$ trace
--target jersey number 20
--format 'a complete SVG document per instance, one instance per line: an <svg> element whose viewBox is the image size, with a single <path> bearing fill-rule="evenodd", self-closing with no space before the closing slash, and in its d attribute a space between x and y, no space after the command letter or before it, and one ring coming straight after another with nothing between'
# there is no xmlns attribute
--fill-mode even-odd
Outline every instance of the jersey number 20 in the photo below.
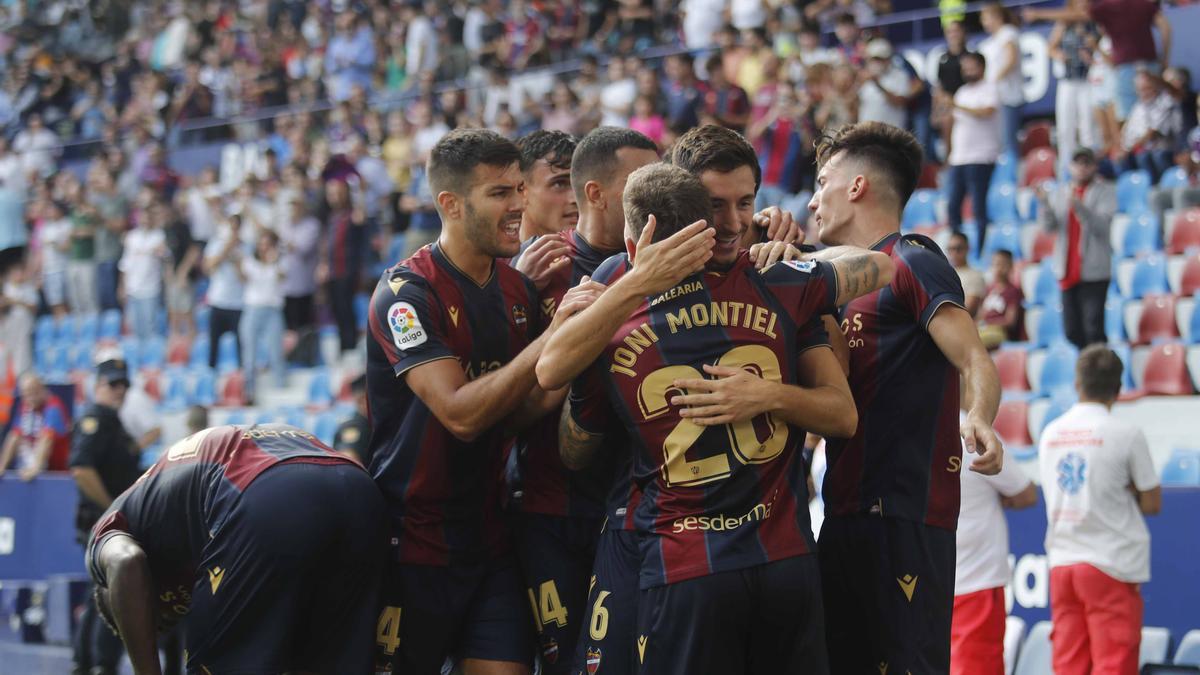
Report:
<svg viewBox="0 0 1200 675"><path fill-rule="evenodd" d="M664 457L663 476L668 486L694 486L726 478L732 473L728 455L723 453L695 460L687 460L686 453L707 428L682 417L664 441ZM726 425L733 454L743 464L767 463L782 453L789 435L788 427L775 421L770 414L765 414L765 424L756 426L754 419ZM705 376L693 367L676 365L658 369L647 375L639 386L638 397L644 419L651 420L670 412L669 399L680 391L672 385L675 380L701 378ZM782 381L779 360L773 350L761 345L743 345L728 351L717 360L717 366L749 369L764 379L777 382ZM765 430L765 438L760 438L760 429Z"/></svg>

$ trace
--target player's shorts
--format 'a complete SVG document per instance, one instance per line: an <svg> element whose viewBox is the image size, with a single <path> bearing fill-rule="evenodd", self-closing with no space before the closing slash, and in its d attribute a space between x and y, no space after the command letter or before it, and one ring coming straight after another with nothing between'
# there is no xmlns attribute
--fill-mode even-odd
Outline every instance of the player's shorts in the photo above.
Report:
<svg viewBox="0 0 1200 675"><path fill-rule="evenodd" d="M815 555L803 555L744 569L699 577L642 591L635 648L640 664L637 672L646 675L693 675L697 673L719 673L723 675L776 675L780 673L803 673L807 675L824 675L830 672L826 656L819 568Z"/></svg>
<svg viewBox="0 0 1200 675"><path fill-rule="evenodd" d="M387 543L385 502L369 475L356 465L345 463L323 464L292 461L268 468L248 486L224 523L218 525L203 553L185 626L189 674L275 675L293 671L357 674L373 673L372 640Z"/></svg>
<svg viewBox="0 0 1200 675"><path fill-rule="evenodd" d="M587 596L584 622L572 663L574 673L626 675L634 672L636 661L635 645L639 596L639 574L641 558L636 531L605 528L599 539Z"/></svg>
<svg viewBox="0 0 1200 675"><path fill-rule="evenodd" d="M377 670L386 673L390 662L391 672L400 675L439 675L447 658L518 662L532 666L535 644L530 605L515 556L507 555L497 559L479 563L436 566L393 563L385 581L384 602L375 629Z"/></svg>
<svg viewBox="0 0 1200 675"><path fill-rule="evenodd" d="M864 514L826 518L818 542L824 593L827 641L832 672L840 673L910 672L934 675L949 672L951 623L953 606L956 557L955 532L902 519L886 518Z"/></svg>
<svg viewBox="0 0 1200 675"><path fill-rule="evenodd" d="M527 513L517 515L516 531L517 549L528 594L533 600L543 674L554 675L569 673L580 629L588 617L586 602L589 582L602 520L583 518L574 518Z"/></svg>

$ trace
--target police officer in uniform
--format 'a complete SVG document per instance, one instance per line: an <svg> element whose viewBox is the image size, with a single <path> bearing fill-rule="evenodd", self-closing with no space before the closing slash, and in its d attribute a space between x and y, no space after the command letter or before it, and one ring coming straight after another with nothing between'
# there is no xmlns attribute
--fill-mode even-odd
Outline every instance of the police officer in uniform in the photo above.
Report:
<svg viewBox="0 0 1200 675"><path fill-rule="evenodd" d="M93 402L78 418L74 428L69 464L71 473L79 488L79 498L76 516L77 541L85 547L92 527L116 497L132 485L140 476L138 444L122 425L118 413L130 384L125 362L120 359L110 359L98 364ZM84 613L81 617L75 641L73 675L115 675L122 650L122 642L104 623L97 612L89 589Z"/></svg>
<svg viewBox="0 0 1200 675"><path fill-rule="evenodd" d="M351 382L350 387L355 399L356 407L355 414L339 426L335 434L332 447L339 452L352 456L356 459L365 467L369 465L371 459L368 453L368 443L370 436L370 424L367 414L366 377L365 372Z"/></svg>

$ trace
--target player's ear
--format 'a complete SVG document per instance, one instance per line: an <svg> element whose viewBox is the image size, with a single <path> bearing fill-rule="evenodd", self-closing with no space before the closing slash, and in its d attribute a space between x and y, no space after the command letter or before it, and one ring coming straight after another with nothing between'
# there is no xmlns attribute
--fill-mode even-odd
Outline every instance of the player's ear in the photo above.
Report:
<svg viewBox="0 0 1200 675"><path fill-rule="evenodd" d="M631 263L634 262L637 249L637 240L634 238L632 230L627 223L624 230L625 244L627 254Z"/></svg>
<svg viewBox="0 0 1200 675"><path fill-rule="evenodd" d="M462 201L457 194L449 191L442 191L437 194L435 200L443 217L457 220L461 218L461 207Z"/></svg>
<svg viewBox="0 0 1200 675"><path fill-rule="evenodd" d="M595 208L602 210L606 209L607 205L604 198L604 192L602 186L595 181L587 181L584 186L584 196L588 204Z"/></svg>
<svg viewBox="0 0 1200 675"><path fill-rule="evenodd" d="M858 173L850 183L848 190L848 199L853 202L858 200L865 196L869 187L869 182L866 176Z"/></svg>

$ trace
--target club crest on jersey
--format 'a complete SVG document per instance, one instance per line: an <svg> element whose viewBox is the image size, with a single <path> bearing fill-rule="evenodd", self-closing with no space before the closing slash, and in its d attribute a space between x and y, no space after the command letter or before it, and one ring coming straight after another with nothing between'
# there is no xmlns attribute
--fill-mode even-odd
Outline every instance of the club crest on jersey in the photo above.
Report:
<svg viewBox="0 0 1200 675"><path fill-rule="evenodd" d="M420 345L427 341L427 335L420 322L415 309L409 302L395 302L388 311L388 320L395 345L403 351Z"/></svg>
<svg viewBox="0 0 1200 675"><path fill-rule="evenodd" d="M600 665L601 659L601 650L598 648L591 648L589 647L586 652L586 668L589 675L595 675Z"/></svg>
<svg viewBox="0 0 1200 675"><path fill-rule="evenodd" d="M543 657L546 662L550 664L556 663L559 655L559 646L556 640L552 637L547 636L544 639L542 647L543 651Z"/></svg>
<svg viewBox="0 0 1200 675"><path fill-rule="evenodd" d="M520 305L514 305L512 308L512 314L515 325L525 325L527 321L527 314L525 308Z"/></svg>
<svg viewBox="0 0 1200 675"><path fill-rule="evenodd" d="M800 272L806 273L810 273L814 270L816 265L815 262L810 261L792 260L783 261L784 264Z"/></svg>

